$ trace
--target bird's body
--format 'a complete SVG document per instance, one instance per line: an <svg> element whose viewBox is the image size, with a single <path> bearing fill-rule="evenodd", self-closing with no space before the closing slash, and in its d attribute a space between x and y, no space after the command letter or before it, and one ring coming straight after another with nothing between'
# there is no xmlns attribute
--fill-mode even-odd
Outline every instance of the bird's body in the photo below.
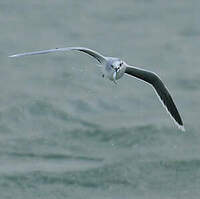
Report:
<svg viewBox="0 0 200 199"><path fill-rule="evenodd" d="M93 57L99 62L102 67L103 71L103 76L107 77L110 80L116 83L117 80L121 78L124 74L130 75L143 81L151 85L154 89L160 100L165 108L179 128L184 131L184 126L180 115L173 101L173 100L166 87L157 75L153 72L142 69L136 67L130 66L120 59L118 58L110 57L106 57L97 52L87 48L81 47L70 47L66 48L59 48L47 50L37 51L18 54L12 55L8 57L19 57L29 55L45 54L50 53L56 52L73 50L80 51L89 55Z"/></svg>

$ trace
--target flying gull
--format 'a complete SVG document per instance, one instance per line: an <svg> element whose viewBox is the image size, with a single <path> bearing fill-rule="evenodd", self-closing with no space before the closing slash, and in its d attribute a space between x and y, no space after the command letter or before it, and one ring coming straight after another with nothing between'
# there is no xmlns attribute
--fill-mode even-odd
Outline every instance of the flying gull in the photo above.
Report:
<svg viewBox="0 0 200 199"><path fill-rule="evenodd" d="M80 47L68 47L66 48L57 48L53 49L22 53L9 56L10 58L32 55L44 54L56 52L60 52L73 50L80 51L89 55L95 58L103 68L103 76L107 77L107 78L115 83L119 79L125 74L130 75L143 81L151 85L154 89L161 102L177 126L183 131L185 131L182 119L175 105L171 96L168 91L168 90L161 80L158 75L153 72L138 68L134 66L130 66L120 59L119 58L109 57L104 56L99 53L88 48Z"/></svg>

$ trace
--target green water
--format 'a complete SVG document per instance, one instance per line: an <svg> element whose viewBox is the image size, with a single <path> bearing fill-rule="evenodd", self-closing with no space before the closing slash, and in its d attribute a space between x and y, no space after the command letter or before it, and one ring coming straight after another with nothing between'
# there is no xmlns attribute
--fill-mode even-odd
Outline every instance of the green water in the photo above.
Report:
<svg viewBox="0 0 200 199"><path fill-rule="evenodd" d="M200 60L199 56L200 38L200 28L199 24L200 12L200 2L196 0L170 0L166 1L150 0L103 1L79 0L60 0L56 1L50 0L10 1L0 1L0 63L0 198L28 199L39 198L106 199L189 199L200 199L200 125L199 121L200 111ZM127 76L120 79L117 85L101 77L101 70L97 65L96 61L84 54L73 52L9 59L7 55L28 51L69 46L83 46L96 50L105 55L123 58L126 62L158 73L166 84L171 93L184 120L186 132L179 131L173 123L150 86Z"/></svg>

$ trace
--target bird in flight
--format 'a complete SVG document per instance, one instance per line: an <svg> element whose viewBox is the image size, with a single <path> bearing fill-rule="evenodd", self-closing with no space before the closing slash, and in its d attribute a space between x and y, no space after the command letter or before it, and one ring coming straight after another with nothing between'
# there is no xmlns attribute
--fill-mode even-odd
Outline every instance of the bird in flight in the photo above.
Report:
<svg viewBox="0 0 200 199"><path fill-rule="evenodd" d="M172 98L166 87L161 80L158 75L153 72L149 71L133 66L131 66L127 64L119 58L112 57L108 57L104 56L97 52L88 48L82 47L69 47L65 48L57 48L53 49L22 53L8 56L12 58L30 55L34 55L51 53L56 52L70 51L73 50L82 52L87 54L91 56L96 59L103 68L103 76L107 77L107 78L115 83L119 79L125 74L132 76L145 82L151 85L154 89L158 97L165 108L175 123L178 127L180 130L185 131L182 119Z"/></svg>

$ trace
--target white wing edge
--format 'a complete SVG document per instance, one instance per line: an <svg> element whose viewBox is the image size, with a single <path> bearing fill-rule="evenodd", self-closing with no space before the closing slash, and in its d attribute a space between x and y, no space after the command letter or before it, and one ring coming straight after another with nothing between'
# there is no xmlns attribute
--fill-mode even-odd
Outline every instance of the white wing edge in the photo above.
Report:
<svg viewBox="0 0 200 199"><path fill-rule="evenodd" d="M58 48L46 50L36 51L22 53L14 54L15 55L11 55L8 57L12 58L24 56L33 55L42 54L46 54L54 52L67 51L72 50L71 46L70 48Z"/></svg>
<svg viewBox="0 0 200 199"><path fill-rule="evenodd" d="M75 50L83 52L93 57L98 61L101 63L105 62L107 59L106 57L95 51L88 48L82 47L68 47L64 48L58 48L46 50L36 51L21 53L8 56L11 58L15 58L18 57L31 55L46 54L56 52L62 52L66 51Z"/></svg>
<svg viewBox="0 0 200 199"><path fill-rule="evenodd" d="M178 128L179 129L184 132L186 131L184 125L183 126L178 123L171 114L168 110L166 106L163 101L162 101L155 88L150 84L146 82L148 84L152 87L153 87L153 89L157 96L162 105L165 109L171 118L173 120L175 124ZM166 85L165 86L167 89Z"/></svg>

